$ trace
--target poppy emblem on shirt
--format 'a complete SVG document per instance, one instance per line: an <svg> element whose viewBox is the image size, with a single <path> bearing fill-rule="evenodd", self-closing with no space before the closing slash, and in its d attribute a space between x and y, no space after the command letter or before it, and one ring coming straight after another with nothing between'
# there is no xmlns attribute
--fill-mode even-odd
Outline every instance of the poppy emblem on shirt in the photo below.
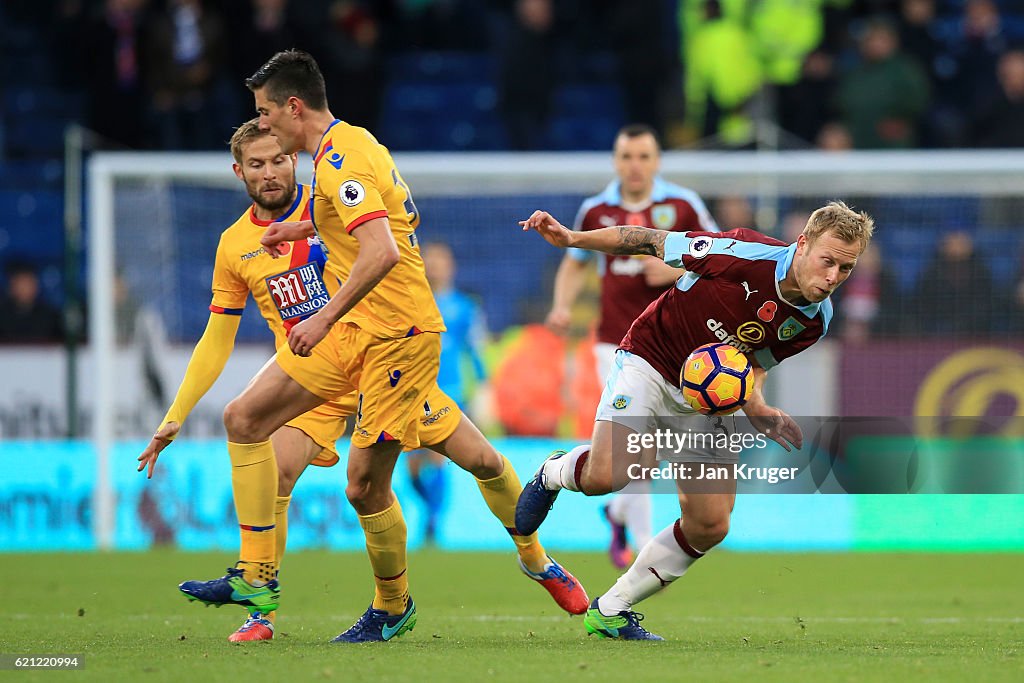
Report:
<svg viewBox="0 0 1024 683"><path fill-rule="evenodd" d="M677 218L676 206L670 204L659 204L652 207L651 212L651 216L654 227L663 230L669 230L675 225Z"/></svg>
<svg viewBox="0 0 1024 683"><path fill-rule="evenodd" d="M343 204L349 207L354 207L361 203L365 196L365 191L362 185L357 180L348 180L341 184L339 192L340 197Z"/></svg>

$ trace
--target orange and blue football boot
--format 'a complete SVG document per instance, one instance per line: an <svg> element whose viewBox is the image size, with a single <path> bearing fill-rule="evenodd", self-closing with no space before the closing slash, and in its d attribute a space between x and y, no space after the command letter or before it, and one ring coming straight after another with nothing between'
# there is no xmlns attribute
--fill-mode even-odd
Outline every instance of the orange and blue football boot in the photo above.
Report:
<svg viewBox="0 0 1024 683"><path fill-rule="evenodd" d="M541 584L561 608L571 614L578 615L586 612L590 601L585 590L582 585L575 577L549 556L547 556L548 562L541 573L531 572L520 558L518 562L520 569L525 575Z"/></svg>
<svg viewBox="0 0 1024 683"><path fill-rule="evenodd" d="M229 642L245 642L273 640L275 630L273 622L269 616L257 611L250 613L242 626L228 637Z"/></svg>

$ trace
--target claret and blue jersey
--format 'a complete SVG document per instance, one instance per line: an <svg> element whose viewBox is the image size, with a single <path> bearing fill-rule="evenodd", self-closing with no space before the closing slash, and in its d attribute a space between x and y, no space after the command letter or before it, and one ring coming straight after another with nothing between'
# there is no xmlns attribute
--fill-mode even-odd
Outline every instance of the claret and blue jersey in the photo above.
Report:
<svg viewBox="0 0 1024 683"><path fill-rule="evenodd" d="M746 354L767 370L812 345L825 335L832 317L832 305L829 299L804 306L792 305L781 296L778 283L787 275L797 248L750 229L737 229L722 233L694 232L669 234L665 243L665 262L688 271L635 321L620 346L644 358L672 384L677 384L682 363L693 349L710 342L728 343Z"/></svg>
<svg viewBox="0 0 1024 683"><path fill-rule="evenodd" d="M574 230L587 231L618 225L636 225L672 231L700 230L718 232L717 225L698 194L656 176L648 205L642 208L625 206L621 192L621 182L615 179L600 193L585 200L578 211L574 224ZM654 287L647 284L644 275L644 257L594 253L586 250L568 249L570 258L583 261L596 257L601 281L601 312L597 327L597 341L618 345L636 317L664 291L666 287Z"/></svg>

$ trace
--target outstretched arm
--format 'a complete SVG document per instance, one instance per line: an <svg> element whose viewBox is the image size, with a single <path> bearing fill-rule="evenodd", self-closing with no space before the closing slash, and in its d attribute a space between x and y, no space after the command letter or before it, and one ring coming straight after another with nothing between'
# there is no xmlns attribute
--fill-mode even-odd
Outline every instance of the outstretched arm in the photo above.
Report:
<svg viewBox="0 0 1024 683"><path fill-rule="evenodd" d="M573 247L621 255L643 254L663 258L665 239L670 232L637 226L618 226L583 232L572 231L561 224L551 215L543 211L535 211L528 219L518 222L526 230L536 230L548 243L561 248Z"/></svg>
<svg viewBox="0 0 1024 683"><path fill-rule="evenodd" d="M147 478L152 478L155 466L161 451L171 443L178 433L182 424L196 404L210 388L222 372L232 352L241 317L237 315L227 315L212 313L202 336L196 346L174 400L153 438L138 459L138 472L148 467Z"/></svg>

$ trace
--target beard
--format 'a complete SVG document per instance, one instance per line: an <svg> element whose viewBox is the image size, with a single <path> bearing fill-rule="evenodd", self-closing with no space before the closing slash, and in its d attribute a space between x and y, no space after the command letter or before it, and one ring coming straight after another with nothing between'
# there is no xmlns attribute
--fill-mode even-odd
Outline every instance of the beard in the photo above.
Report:
<svg viewBox="0 0 1024 683"><path fill-rule="evenodd" d="M254 187L247 185L247 192L253 202L263 209L271 212L286 208L295 200L297 186L294 181L289 184L282 184L274 188L282 191L279 197L275 199L265 198L261 193L258 185Z"/></svg>

